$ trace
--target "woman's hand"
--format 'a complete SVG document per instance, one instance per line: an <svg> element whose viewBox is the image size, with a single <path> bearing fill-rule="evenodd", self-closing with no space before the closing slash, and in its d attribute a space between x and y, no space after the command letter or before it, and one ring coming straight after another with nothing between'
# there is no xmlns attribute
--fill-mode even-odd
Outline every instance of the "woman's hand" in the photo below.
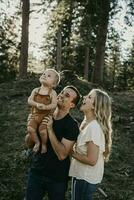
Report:
<svg viewBox="0 0 134 200"><path fill-rule="evenodd" d="M82 163L87 164L91 166L94 166L97 162L99 154L99 147L92 142L88 142L87 145L88 145L87 150L87 155L78 153L76 150L72 151L72 153L71 153L73 158L74 158Z"/></svg>
<svg viewBox="0 0 134 200"><path fill-rule="evenodd" d="M74 159L76 156L77 152L73 150L72 150L70 154L70 157L71 155Z"/></svg>

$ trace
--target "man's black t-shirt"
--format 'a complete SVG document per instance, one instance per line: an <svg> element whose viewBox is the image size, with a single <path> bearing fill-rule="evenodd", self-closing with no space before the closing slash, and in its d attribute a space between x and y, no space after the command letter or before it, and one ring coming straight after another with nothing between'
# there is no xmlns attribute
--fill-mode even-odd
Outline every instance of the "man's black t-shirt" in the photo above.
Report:
<svg viewBox="0 0 134 200"><path fill-rule="evenodd" d="M58 181L65 181L68 179L68 175L70 163L70 159L69 156L65 159L61 161L59 160L53 149L49 140L48 138L47 147L47 151L45 154L37 153L33 155L31 166L31 172L34 174L48 177ZM53 120L53 129L56 136L59 141L63 138L73 141L76 141L77 137L79 133L79 130L77 122L68 114L65 117L59 120Z"/></svg>

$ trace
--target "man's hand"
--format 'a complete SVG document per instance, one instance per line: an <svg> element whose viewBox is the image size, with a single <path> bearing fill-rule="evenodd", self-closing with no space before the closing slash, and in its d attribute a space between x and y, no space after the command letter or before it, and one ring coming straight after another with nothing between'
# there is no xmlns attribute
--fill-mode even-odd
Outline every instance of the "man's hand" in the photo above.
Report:
<svg viewBox="0 0 134 200"><path fill-rule="evenodd" d="M47 116L49 117L44 117L44 119L42 121L43 124L47 126L48 132L49 135L49 130L53 130L52 125L53 127L53 121L52 116Z"/></svg>

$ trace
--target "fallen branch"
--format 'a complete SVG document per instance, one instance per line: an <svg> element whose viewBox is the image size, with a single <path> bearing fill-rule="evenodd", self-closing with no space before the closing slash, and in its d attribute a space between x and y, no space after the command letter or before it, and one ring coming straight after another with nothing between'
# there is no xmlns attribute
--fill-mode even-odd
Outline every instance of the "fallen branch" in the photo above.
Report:
<svg viewBox="0 0 134 200"><path fill-rule="evenodd" d="M98 188L99 192L105 197L107 197L107 194L100 188Z"/></svg>

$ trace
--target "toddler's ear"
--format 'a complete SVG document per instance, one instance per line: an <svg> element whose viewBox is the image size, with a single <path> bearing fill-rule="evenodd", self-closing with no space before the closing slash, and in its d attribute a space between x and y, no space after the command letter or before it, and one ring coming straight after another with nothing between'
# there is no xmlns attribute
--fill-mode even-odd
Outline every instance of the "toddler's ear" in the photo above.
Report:
<svg viewBox="0 0 134 200"><path fill-rule="evenodd" d="M72 102L69 104L71 104L71 108L74 108L75 106L76 105Z"/></svg>
<svg viewBox="0 0 134 200"><path fill-rule="evenodd" d="M57 84L55 83L53 83L53 88L56 88Z"/></svg>

